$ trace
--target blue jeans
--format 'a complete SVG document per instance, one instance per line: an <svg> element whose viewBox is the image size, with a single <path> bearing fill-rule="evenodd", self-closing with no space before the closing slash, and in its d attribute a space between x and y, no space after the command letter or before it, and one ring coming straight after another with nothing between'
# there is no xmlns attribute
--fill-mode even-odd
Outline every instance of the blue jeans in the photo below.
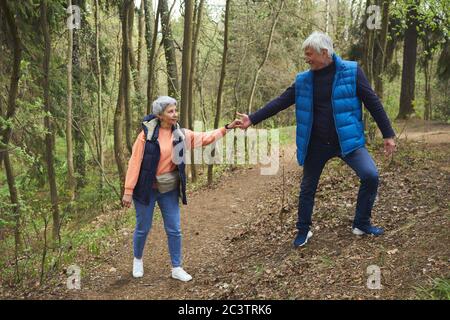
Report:
<svg viewBox="0 0 450 320"><path fill-rule="evenodd" d="M339 145L330 145L315 141L311 141L305 161L304 166L299 199L297 229L301 232L307 232L312 224L311 218L313 210L315 194L322 171L327 161L337 156L353 169L360 179L360 186L357 200L355 216L353 223L353 227L359 227L370 226L371 212L377 193L379 178L378 172L375 163L365 147L358 149L342 158Z"/></svg>
<svg viewBox="0 0 450 320"><path fill-rule="evenodd" d="M134 201L136 212L136 226L133 239L134 247L134 254L135 258L141 259L142 257L146 239L152 225L153 215L155 204L157 202L161 211L168 240L168 244L171 261L173 267L180 267L182 262L181 249L181 242L182 240L180 222L180 211L178 199L179 191L176 189L172 191L164 193L160 193L156 190L152 192L149 205L145 205L135 200Z"/></svg>

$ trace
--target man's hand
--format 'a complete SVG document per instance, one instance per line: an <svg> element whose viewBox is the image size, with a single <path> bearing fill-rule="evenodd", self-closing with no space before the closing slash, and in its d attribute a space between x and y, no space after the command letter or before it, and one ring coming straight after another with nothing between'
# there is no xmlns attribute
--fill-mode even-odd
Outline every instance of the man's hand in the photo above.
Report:
<svg viewBox="0 0 450 320"><path fill-rule="evenodd" d="M395 139L393 138L388 138L384 139L384 152L386 156L389 156L393 154L396 150L396 146Z"/></svg>
<svg viewBox="0 0 450 320"><path fill-rule="evenodd" d="M236 112L239 117L241 118L240 121L241 121L240 125L238 125L236 126L244 130L246 129L252 124L250 119L248 115L246 114L242 114L238 112Z"/></svg>
<svg viewBox="0 0 450 320"><path fill-rule="evenodd" d="M132 195L128 195L124 194L122 201L123 206L127 208L130 208L132 200Z"/></svg>

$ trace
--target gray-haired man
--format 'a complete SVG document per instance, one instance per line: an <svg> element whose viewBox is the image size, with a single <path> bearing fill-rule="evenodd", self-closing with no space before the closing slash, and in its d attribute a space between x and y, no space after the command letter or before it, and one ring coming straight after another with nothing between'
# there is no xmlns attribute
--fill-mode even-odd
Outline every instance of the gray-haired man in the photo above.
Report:
<svg viewBox="0 0 450 320"><path fill-rule="evenodd" d="M305 61L310 65L310 70L298 74L295 81L285 92L262 108L250 115L240 114L242 123L241 128L245 129L274 115L295 103L297 124L296 135L298 163L304 167L299 200L297 228L298 233L294 241L294 247L304 246L312 235L310 228L315 195L320 176L327 161L334 157L339 157L356 172L361 182L352 229L355 235L371 234L376 236L384 233L383 229L372 225L370 221L372 209L376 197L379 179L376 165L365 147L365 142L362 118L362 101L373 117L383 135L385 153L390 156L395 150L395 134L381 102L371 87L363 72L356 62L343 60L333 52L333 44L328 35L320 32L314 32L303 43Z"/></svg>

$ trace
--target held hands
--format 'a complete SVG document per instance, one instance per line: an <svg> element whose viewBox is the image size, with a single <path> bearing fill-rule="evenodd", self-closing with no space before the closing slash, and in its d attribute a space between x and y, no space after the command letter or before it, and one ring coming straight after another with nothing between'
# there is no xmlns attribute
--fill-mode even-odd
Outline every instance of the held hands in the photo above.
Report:
<svg viewBox="0 0 450 320"><path fill-rule="evenodd" d="M230 129L234 129L240 127L241 123L242 124L241 120L237 119L234 120L234 121L227 125L227 128Z"/></svg>
<svg viewBox="0 0 450 320"><path fill-rule="evenodd" d="M130 208L132 200L132 195L130 195L124 194L123 197L122 201L122 205L127 208Z"/></svg>
<svg viewBox="0 0 450 320"><path fill-rule="evenodd" d="M393 138L387 138L385 139L384 140L384 152L386 156L391 156L396 150L396 146L395 139Z"/></svg>
<svg viewBox="0 0 450 320"><path fill-rule="evenodd" d="M248 115L246 114L242 114L238 112L235 113L240 117L240 125L236 126L243 130L247 129L251 124L252 124L250 119Z"/></svg>

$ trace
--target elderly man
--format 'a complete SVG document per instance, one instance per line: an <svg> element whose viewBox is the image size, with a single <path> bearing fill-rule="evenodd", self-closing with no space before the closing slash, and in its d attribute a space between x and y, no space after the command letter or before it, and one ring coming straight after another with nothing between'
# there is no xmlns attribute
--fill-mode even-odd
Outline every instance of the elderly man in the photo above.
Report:
<svg viewBox="0 0 450 320"><path fill-rule="evenodd" d="M312 235L310 228L315 195L320 176L327 161L334 157L339 157L354 170L360 179L360 184L352 230L353 234L360 235L369 234L377 236L383 234L384 230L371 224L371 212L376 197L379 179L377 168L372 158L365 147L365 142L361 106L363 102L380 129L384 139L384 151L388 156L395 151L395 133L380 101L364 74L356 62L343 60L333 52L333 44L329 36L320 32L314 32L303 43L305 61L310 65L310 70L298 74L293 84L277 98L271 101L264 107L249 115L238 113L242 122L240 128L245 129L274 115L295 103L297 126L296 130L297 158L299 164L304 167L299 199L297 228L298 233L294 241L294 247L304 246Z"/></svg>

